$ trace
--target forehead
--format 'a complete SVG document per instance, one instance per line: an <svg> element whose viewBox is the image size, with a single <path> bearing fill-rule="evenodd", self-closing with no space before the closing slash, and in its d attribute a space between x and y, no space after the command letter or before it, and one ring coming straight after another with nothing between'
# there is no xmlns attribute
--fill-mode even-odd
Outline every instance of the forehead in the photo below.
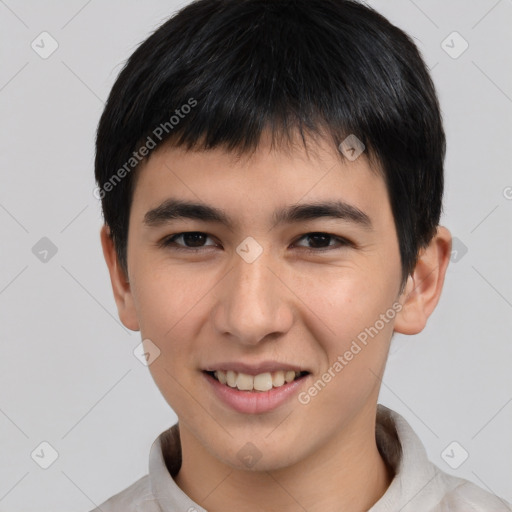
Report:
<svg viewBox="0 0 512 512"><path fill-rule="evenodd" d="M290 209L285 213L284 206L342 201L349 216L364 218L376 213L378 208L388 208L386 187L379 168L370 164L364 153L354 161L343 159L337 149L322 140L306 147L297 144L292 147L272 147L265 136L254 153L240 156L221 148L203 151L190 150L168 146L159 147L138 171L131 212L140 219L146 219L167 200L176 203L176 199L190 203L208 205L224 212L224 224L229 224L227 216L231 213L230 221L248 221L265 216L270 223L290 215Z"/></svg>

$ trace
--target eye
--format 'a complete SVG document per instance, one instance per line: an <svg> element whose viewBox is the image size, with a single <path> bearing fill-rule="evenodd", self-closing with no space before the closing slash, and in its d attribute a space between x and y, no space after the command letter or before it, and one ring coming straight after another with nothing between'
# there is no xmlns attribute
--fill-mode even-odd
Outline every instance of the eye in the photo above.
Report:
<svg viewBox="0 0 512 512"><path fill-rule="evenodd" d="M345 246L353 246L353 243L346 239L333 235L327 233L319 232L304 234L299 240L306 239L308 240L306 241L313 244L313 248L306 247L306 252L320 252L328 250L336 249ZM337 246L336 244L333 245L329 243L331 241L337 242Z"/></svg>
<svg viewBox="0 0 512 512"><path fill-rule="evenodd" d="M203 245L206 239L211 238L206 233L198 232L183 232L167 237L160 242L158 246L165 247L170 247L175 250L199 251L205 247L209 247ZM183 243L177 243L181 239Z"/></svg>
<svg viewBox="0 0 512 512"><path fill-rule="evenodd" d="M207 234L202 232L184 232L169 236L158 243L159 247L170 248L173 250L193 252L198 252L210 246L219 247L216 243L204 245L207 240L212 238ZM322 232L313 232L301 236L298 240L307 240L308 243L312 243L313 247L305 247L294 242L296 247L304 247L305 252L317 253L340 248L346 246L354 247L354 244L348 240L337 236ZM329 242L335 242L333 245Z"/></svg>

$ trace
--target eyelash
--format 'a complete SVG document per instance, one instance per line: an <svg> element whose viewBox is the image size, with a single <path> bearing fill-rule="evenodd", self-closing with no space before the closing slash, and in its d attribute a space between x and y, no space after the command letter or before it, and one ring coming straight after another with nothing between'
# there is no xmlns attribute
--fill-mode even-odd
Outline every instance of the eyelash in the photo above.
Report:
<svg viewBox="0 0 512 512"><path fill-rule="evenodd" d="M207 246L198 248L182 246L172 246L176 243L175 240L185 235L191 234L202 235L206 235L209 239L211 236L203 232L193 231L191 232L183 232L172 235L165 238L158 243L159 247L171 249L177 251L183 251L195 253L204 252L207 247L215 247L213 246ZM324 232L311 232L303 235L296 240L299 241L309 236L321 236L336 240L340 244L337 248L332 246L317 248L311 248L301 247L301 250L307 253L315 253L324 252L348 246L354 248L354 244L350 241L344 238Z"/></svg>

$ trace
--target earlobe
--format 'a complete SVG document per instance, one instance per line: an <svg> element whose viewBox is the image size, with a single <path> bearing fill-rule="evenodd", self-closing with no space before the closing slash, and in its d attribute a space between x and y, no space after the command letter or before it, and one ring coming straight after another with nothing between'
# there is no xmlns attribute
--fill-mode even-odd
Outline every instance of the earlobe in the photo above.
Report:
<svg viewBox="0 0 512 512"><path fill-rule="evenodd" d="M427 247L421 250L414 270L409 277L404 290L399 299L402 307L396 318L394 331L404 334L417 334L423 330L429 317L435 308L440 298L448 265L450 259L452 238L448 229L440 225L436 234Z"/></svg>
<svg viewBox="0 0 512 512"><path fill-rule="evenodd" d="M104 257L108 268L115 301L117 306L119 317L122 323L130 330L137 331L140 329L132 294L131 287L126 275L119 263L113 240L111 236L109 227L106 224L101 227L100 236Z"/></svg>

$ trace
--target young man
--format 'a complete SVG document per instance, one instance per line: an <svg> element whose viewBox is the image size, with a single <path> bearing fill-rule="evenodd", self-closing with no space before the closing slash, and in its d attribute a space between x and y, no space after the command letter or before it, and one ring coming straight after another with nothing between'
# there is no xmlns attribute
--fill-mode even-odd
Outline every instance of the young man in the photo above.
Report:
<svg viewBox="0 0 512 512"><path fill-rule="evenodd" d="M160 435L150 450L149 474L101 505L97 511L266 511L373 511L506 511L508 504L467 481L446 474L430 462L419 439L401 416L376 402L393 332L416 334L424 328L440 297L451 249L451 233L439 224L442 203L445 138L435 89L413 41L379 14L360 3L346 0L198 0L182 9L136 49L115 83L98 128L96 174L105 220L101 240L120 317L127 328L140 331L152 377L180 422Z"/></svg>

